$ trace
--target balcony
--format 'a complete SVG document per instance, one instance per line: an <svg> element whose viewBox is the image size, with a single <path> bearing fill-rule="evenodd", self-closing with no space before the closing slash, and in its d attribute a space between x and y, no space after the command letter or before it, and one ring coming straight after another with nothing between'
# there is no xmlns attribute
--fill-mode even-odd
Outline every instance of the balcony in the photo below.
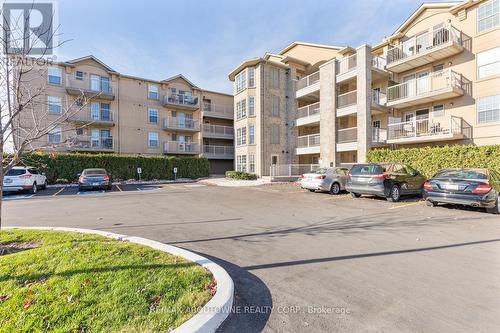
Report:
<svg viewBox="0 0 500 333"><path fill-rule="evenodd" d="M224 146L208 145L204 145L203 148L203 156L209 159L234 159L234 147L232 146Z"/></svg>
<svg viewBox="0 0 500 333"><path fill-rule="evenodd" d="M462 75L450 70L436 72L428 73L424 76L418 78L412 79L400 84L388 87L388 92L387 107L403 108L431 102L465 95L465 80Z"/></svg>
<svg viewBox="0 0 500 333"><path fill-rule="evenodd" d="M200 153L199 148L199 144L197 143L192 142L170 141L166 141L168 142L164 142L163 148L163 152L166 154L179 154L192 155L196 155Z"/></svg>
<svg viewBox="0 0 500 333"><path fill-rule="evenodd" d="M337 117L346 116L346 115L355 114L357 111L357 90L353 90L346 93L339 94L337 97Z"/></svg>
<svg viewBox="0 0 500 333"><path fill-rule="evenodd" d="M339 129L337 131L337 152L350 151L358 150L357 149L357 127L353 127L349 128Z"/></svg>
<svg viewBox="0 0 500 333"><path fill-rule="evenodd" d="M378 70L385 71L385 69L387 62L386 58L379 56L373 56L372 59L372 68Z"/></svg>
<svg viewBox="0 0 500 333"><path fill-rule="evenodd" d="M234 107L231 105L222 105L211 103L205 103L204 101L203 106L203 116L208 117L218 118L229 119L234 119Z"/></svg>
<svg viewBox="0 0 500 333"><path fill-rule="evenodd" d="M68 94L73 95L83 95L89 98L93 98L105 100L114 100L115 96L115 82L113 82L108 78L101 78L97 80L87 78L83 77L79 79L74 75L66 75L66 90Z"/></svg>
<svg viewBox="0 0 500 333"><path fill-rule="evenodd" d="M320 119L320 104L321 103L317 102L297 109L296 118L296 125L298 126L309 125L317 123L319 123Z"/></svg>
<svg viewBox="0 0 500 333"><path fill-rule="evenodd" d="M171 130L187 132L199 132L200 128L199 121L188 118L176 117L169 117L163 119L163 124L162 128L165 130Z"/></svg>
<svg viewBox="0 0 500 333"><path fill-rule="evenodd" d="M297 142L296 154L298 155L311 154L318 154L320 151L320 134L318 133L319 134L314 134L302 136L299 136Z"/></svg>
<svg viewBox="0 0 500 333"><path fill-rule="evenodd" d="M80 110L76 113L72 114L68 117L68 121L69 121L83 125L95 125L110 126L114 126L115 124L114 116L113 112L108 109L103 109L91 111L91 109L87 107Z"/></svg>
<svg viewBox="0 0 500 333"><path fill-rule="evenodd" d="M386 93L382 92L379 90L372 90L372 110L376 111L380 111L383 112L389 110L386 106L387 102L387 97Z"/></svg>
<svg viewBox="0 0 500 333"><path fill-rule="evenodd" d="M356 76L357 60L357 56L358 55L354 54L347 57L345 57L341 59L337 62L337 74L336 78L338 84L339 83L345 80L352 78Z"/></svg>
<svg viewBox="0 0 500 333"><path fill-rule="evenodd" d="M316 72L305 77L301 79L297 82L296 89L296 98L308 97L309 96L319 97L320 83L320 75L319 71Z"/></svg>
<svg viewBox="0 0 500 333"><path fill-rule="evenodd" d="M419 119L415 118L410 121L401 122L390 124L388 126L388 132L387 143L401 144L425 142L456 140L463 139L471 136L471 126L464 121L461 117L451 116L447 117L432 119L425 118L423 119Z"/></svg>
<svg viewBox="0 0 500 333"><path fill-rule="evenodd" d="M432 63L438 60L450 57L463 51L464 49L462 36L462 32L450 25L444 27L411 37L409 40L405 41L401 44L390 48L387 53L387 62L386 69L396 73L400 73L421 66Z"/></svg>
<svg viewBox="0 0 500 333"><path fill-rule="evenodd" d="M181 94L169 92L163 98L162 102L163 106L167 106L185 109L194 110L199 108L199 102L198 97L194 97L190 94Z"/></svg>
<svg viewBox="0 0 500 333"><path fill-rule="evenodd" d="M378 145L385 144L387 140L387 129L378 128L376 127L372 127L372 143L376 146Z"/></svg>
<svg viewBox="0 0 500 333"><path fill-rule="evenodd" d="M114 141L112 137L102 137L100 138L88 136L77 136L71 139L69 150L73 151L88 152L114 152Z"/></svg>
<svg viewBox="0 0 500 333"><path fill-rule="evenodd" d="M228 139L234 139L234 127L230 126L215 125L209 124L203 124L203 137L206 138Z"/></svg>

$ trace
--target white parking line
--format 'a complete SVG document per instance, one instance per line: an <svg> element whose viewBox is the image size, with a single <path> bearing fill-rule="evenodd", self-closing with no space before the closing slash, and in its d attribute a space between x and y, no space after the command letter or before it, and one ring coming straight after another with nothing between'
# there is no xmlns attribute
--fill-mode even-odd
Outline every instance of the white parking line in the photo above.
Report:
<svg viewBox="0 0 500 333"><path fill-rule="evenodd" d="M153 186L151 187L137 187L137 190L140 191L156 190L162 189L160 188L162 187Z"/></svg>
<svg viewBox="0 0 500 333"><path fill-rule="evenodd" d="M16 195L6 196L2 196L2 200L6 201L11 200L24 199L31 198L35 195L33 194L25 194L23 195Z"/></svg>
<svg viewBox="0 0 500 333"><path fill-rule="evenodd" d="M184 185L184 187L204 187L207 185L199 184L192 184L188 185Z"/></svg>

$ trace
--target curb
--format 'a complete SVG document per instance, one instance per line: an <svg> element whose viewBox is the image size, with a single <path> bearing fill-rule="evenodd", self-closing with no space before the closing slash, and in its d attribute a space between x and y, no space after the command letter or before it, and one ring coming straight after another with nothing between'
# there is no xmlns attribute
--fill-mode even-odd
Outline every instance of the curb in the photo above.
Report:
<svg viewBox="0 0 500 333"><path fill-rule="evenodd" d="M190 332L205 333L213 333L230 314L233 302L234 284L228 273L220 266L206 258L192 252L176 247L144 238L119 234L97 230L77 228L59 227L4 227L4 229L19 229L48 230L74 232L89 234L95 234L122 241L127 241L146 246L174 255L178 256L193 262L209 270L213 275L217 283L217 289L216 293L208 303L204 305L200 312L184 323L170 333L186 333Z"/></svg>
<svg viewBox="0 0 500 333"><path fill-rule="evenodd" d="M112 185L141 185L172 184L193 183L198 181L198 179L180 179L178 180L169 180L147 181L131 181L113 182ZM47 188L57 188L76 187L79 185L77 184L72 183L70 184L52 184L47 186Z"/></svg>

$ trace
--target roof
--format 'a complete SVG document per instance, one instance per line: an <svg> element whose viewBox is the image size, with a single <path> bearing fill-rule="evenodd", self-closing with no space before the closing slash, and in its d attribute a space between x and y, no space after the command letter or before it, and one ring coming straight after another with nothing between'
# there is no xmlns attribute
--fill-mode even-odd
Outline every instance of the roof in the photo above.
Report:
<svg viewBox="0 0 500 333"><path fill-rule="evenodd" d="M199 89L198 87L184 76L181 74L179 74L161 81L162 82L167 82L175 80L180 78L181 79L185 81L194 88Z"/></svg>
<svg viewBox="0 0 500 333"><path fill-rule="evenodd" d="M468 0L460 3L451 8L450 10L452 14L456 14L457 12L461 10L470 8L471 7L484 1L486 0Z"/></svg>
<svg viewBox="0 0 500 333"><path fill-rule="evenodd" d="M105 68L110 72L119 73L117 72L94 56L93 55L89 55L80 58L74 59L66 62L64 63L73 65L80 62L87 60L91 60L96 62L98 63Z"/></svg>
<svg viewBox="0 0 500 333"><path fill-rule="evenodd" d="M342 49L342 47L338 46L327 45L323 44L318 44L302 42L295 41L290 44L278 53L280 55L282 55L287 52L291 49L299 45L314 47L320 48L337 49Z"/></svg>
<svg viewBox="0 0 500 333"><path fill-rule="evenodd" d="M270 63L276 66L278 66L284 68L289 68L287 65L280 62L273 61L262 58L252 58L254 59L250 59L243 62L231 71L228 76L229 80L234 81L235 77L239 72L245 68L250 66L254 66L262 62L265 63Z"/></svg>

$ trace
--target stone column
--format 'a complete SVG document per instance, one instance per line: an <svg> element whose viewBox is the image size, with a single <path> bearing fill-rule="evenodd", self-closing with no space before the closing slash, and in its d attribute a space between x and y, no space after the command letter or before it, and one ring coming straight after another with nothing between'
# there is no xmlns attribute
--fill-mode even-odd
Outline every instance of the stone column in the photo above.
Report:
<svg viewBox="0 0 500 333"><path fill-rule="evenodd" d="M358 163L366 163L366 154L371 147L372 143L371 106L372 91L371 89L372 63L371 47L367 45L362 45L356 49L357 59L357 138L358 144L357 155Z"/></svg>
<svg viewBox="0 0 500 333"><path fill-rule="evenodd" d="M336 61L332 60L320 66L320 147L320 152L321 166L327 167L336 165L336 81Z"/></svg>

